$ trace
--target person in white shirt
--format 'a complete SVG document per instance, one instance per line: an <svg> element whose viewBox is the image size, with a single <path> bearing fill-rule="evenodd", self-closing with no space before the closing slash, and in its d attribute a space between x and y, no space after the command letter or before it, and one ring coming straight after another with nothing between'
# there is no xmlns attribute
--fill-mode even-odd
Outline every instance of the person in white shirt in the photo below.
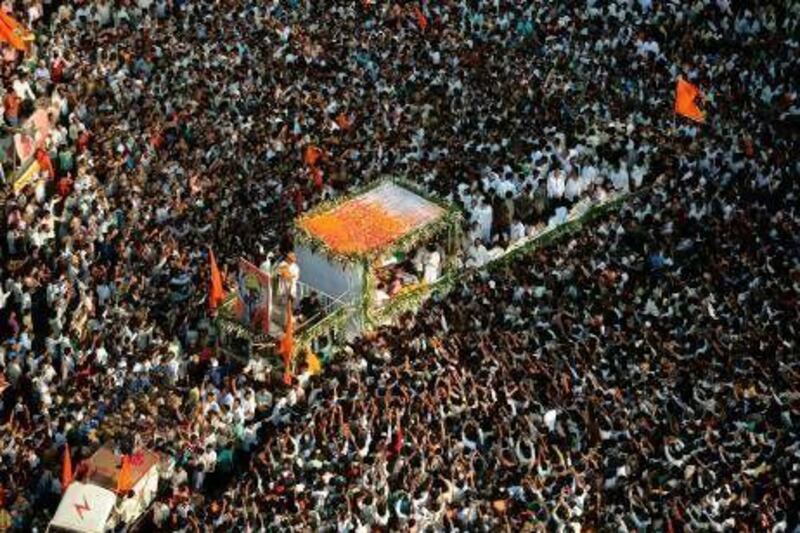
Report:
<svg viewBox="0 0 800 533"><path fill-rule="evenodd" d="M28 99L33 100L37 99L33 91L29 82L25 79L20 80L19 78L15 78L12 85L13 89L19 98L23 100Z"/></svg>
<svg viewBox="0 0 800 533"><path fill-rule="evenodd" d="M547 193L549 198L557 202L563 199L565 191L565 179L563 174L560 170L555 170L550 173L547 179Z"/></svg>
<svg viewBox="0 0 800 533"><path fill-rule="evenodd" d="M205 452L200 459L202 466L202 468L205 473L212 473L216 470L217 457L217 453L212 446L208 445Z"/></svg>
<svg viewBox="0 0 800 533"><path fill-rule="evenodd" d="M112 21L111 11L111 7L110 3L106 0L99 0L95 5L96 13L94 19L100 27L106 27L110 25Z"/></svg>
<svg viewBox="0 0 800 533"><path fill-rule="evenodd" d="M129 490L125 495L124 499L118 500L117 510L117 514L122 522L126 524L130 524L134 521L138 514L138 509L139 507L134 490Z"/></svg>
<svg viewBox="0 0 800 533"><path fill-rule="evenodd" d="M525 226L520 219L515 219L511 226L510 231L510 240L511 244L517 243L522 240L525 236L526 232Z"/></svg>
<svg viewBox="0 0 800 533"><path fill-rule="evenodd" d="M3 290L2 286L0 286L0 310L4 309L6 305L9 295L10 297L11 291L7 291L7 292Z"/></svg>
<svg viewBox="0 0 800 533"><path fill-rule="evenodd" d="M583 166L581 170L581 180L583 183L583 188L586 189L597 183L598 175L598 170L594 165L588 164Z"/></svg>
<svg viewBox="0 0 800 533"><path fill-rule="evenodd" d="M472 220L478 224L480 232L481 239L487 242L491 239L491 232L493 216L492 206L484 202L482 198L479 198L472 211Z"/></svg>
<svg viewBox="0 0 800 533"><path fill-rule="evenodd" d="M610 178L613 185L616 190L624 192L629 192L629 175L627 169L627 167L623 161L617 164L617 169L611 172Z"/></svg>
<svg viewBox="0 0 800 533"><path fill-rule="evenodd" d="M98 286L96 290L98 299L98 304L100 307L104 307L112 295L112 291L110 285L103 283Z"/></svg>
<svg viewBox="0 0 800 533"><path fill-rule="evenodd" d="M287 254L287 258L278 265L279 285L279 293L283 298L290 297L295 302L297 298L297 285L300 275L300 270L296 260L296 256L293 252Z"/></svg>
<svg viewBox="0 0 800 533"><path fill-rule="evenodd" d="M494 188L496 193L499 197L505 197L509 191L515 196L517 193L517 186L515 183L515 178L513 173L510 168L506 167L504 171L503 178L497 181Z"/></svg>
<svg viewBox="0 0 800 533"><path fill-rule="evenodd" d="M490 260L490 255L487 249L484 245L481 239L476 239L475 241L468 251L468 258L466 264L467 267L471 267L480 268L486 264Z"/></svg>
<svg viewBox="0 0 800 533"><path fill-rule="evenodd" d="M570 202L575 202L579 200L581 195L583 191L582 182L577 175L573 173L569 177L566 181L565 188L564 197Z"/></svg>
<svg viewBox="0 0 800 533"><path fill-rule="evenodd" d="M633 188L637 189L641 187L644 178L647 172L646 166L635 165L632 170L630 176L633 182Z"/></svg>
<svg viewBox="0 0 800 533"><path fill-rule="evenodd" d="M115 17L115 23L118 27L123 23L130 23L130 16L127 10L124 5L114 13Z"/></svg>
<svg viewBox="0 0 800 533"><path fill-rule="evenodd" d="M156 501L153 506L153 521L156 528L161 529L165 527L168 519L170 515L170 509L168 505L162 501Z"/></svg>
<svg viewBox="0 0 800 533"><path fill-rule="evenodd" d="M428 254L427 252L424 265L423 278L425 283L429 284L433 283L438 279L441 260L441 255L435 247L432 244L428 249Z"/></svg>
<svg viewBox="0 0 800 533"><path fill-rule="evenodd" d="M427 253L427 249L423 247L418 248L411 261L413 266L414 272L421 275L424 270L424 265L426 258Z"/></svg>

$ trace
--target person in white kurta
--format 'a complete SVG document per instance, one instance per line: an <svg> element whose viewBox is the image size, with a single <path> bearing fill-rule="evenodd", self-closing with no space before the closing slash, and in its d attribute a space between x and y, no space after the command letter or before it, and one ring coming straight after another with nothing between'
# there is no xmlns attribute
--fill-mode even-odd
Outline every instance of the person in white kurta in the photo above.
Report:
<svg viewBox="0 0 800 533"><path fill-rule="evenodd" d="M428 284L434 283L438 279L441 260L441 254L434 248L428 252L425 262L423 278L425 283Z"/></svg>
<svg viewBox="0 0 800 533"><path fill-rule="evenodd" d="M526 229L524 224L517 218L513 223L511 227L510 234L510 240L511 244L517 243L526 237Z"/></svg>
<svg viewBox="0 0 800 533"><path fill-rule="evenodd" d="M593 165L587 164L581 168L581 176L582 186L584 190L589 188L597 183L599 174L597 168Z"/></svg>
<svg viewBox="0 0 800 533"><path fill-rule="evenodd" d="M121 522L129 525L134 522L138 515L140 506L134 491L130 490L126 494L122 499L118 500L116 507L117 514Z"/></svg>
<svg viewBox="0 0 800 533"><path fill-rule="evenodd" d="M555 200L559 200L564 197L566 182L565 178L562 172L557 170L550 173L547 180L547 193L549 198Z"/></svg>
<svg viewBox="0 0 800 533"><path fill-rule="evenodd" d="M644 178L647 172L647 168L644 166L637 166L632 169L631 174L631 178L633 182L633 188L637 189L640 188Z"/></svg>
<svg viewBox="0 0 800 533"><path fill-rule="evenodd" d="M472 217L473 221L478 223L480 230L481 239L485 242L490 242L491 238L491 231L493 215L493 211L491 205L484 203L482 199L479 199L476 207L474 208Z"/></svg>
<svg viewBox="0 0 800 533"><path fill-rule="evenodd" d="M480 239L476 239L473 245L468 249L468 258L465 266L469 267L480 268L490 261L490 256L489 252Z"/></svg>
<svg viewBox="0 0 800 533"><path fill-rule="evenodd" d="M565 186L565 190L564 197L570 202L575 202L579 200L582 193L582 183L577 175L571 175L566 181Z"/></svg>
<svg viewBox="0 0 800 533"><path fill-rule="evenodd" d="M624 163L620 163L617 169L610 174L610 178L613 185L616 190L625 192L629 192L629 176L628 172L627 167Z"/></svg>
<svg viewBox="0 0 800 533"><path fill-rule="evenodd" d="M282 299L287 297L291 297L293 301L297 301L297 286L300 275L300 270L297 264L295 254L291 252L287 256L286 260L282 261L278 266L277 272L279 277L279 293Z"/></svg>

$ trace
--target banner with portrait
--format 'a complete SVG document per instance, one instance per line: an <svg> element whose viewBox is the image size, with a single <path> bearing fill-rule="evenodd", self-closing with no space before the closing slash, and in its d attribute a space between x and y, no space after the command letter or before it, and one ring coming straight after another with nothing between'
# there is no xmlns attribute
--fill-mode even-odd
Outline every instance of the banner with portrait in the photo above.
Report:
<svg viewBox="0 0 800 533"><path fill-rule="evenodd" d="M236 311L237 317L240 323L253 330L267 334L269 333L272 307L271 279L270 275L244 259L239 259L238 296Z"/></svg>

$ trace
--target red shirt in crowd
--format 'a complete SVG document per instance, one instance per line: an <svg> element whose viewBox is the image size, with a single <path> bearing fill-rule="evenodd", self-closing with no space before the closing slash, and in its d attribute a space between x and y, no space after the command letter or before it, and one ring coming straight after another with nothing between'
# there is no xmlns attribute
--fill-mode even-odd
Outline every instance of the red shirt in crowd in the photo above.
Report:
<svg viewBox="0 0 800 533"><path fill-rule="evenodd" d="M11 119L16 119L19 117L19 113L21 104L21 100L14 91L9 91L6 95L3 102L4 107L5 111L5 117Z"/></svg>
<svg viewBox="0 0 800 533"><path fill-rule="evenodd" d="M73 180L69 176L65 176L59 180L57 187L58 194L63 198L65 198L70 194L73 184Z"/></svg>
<svg viewBox="0 0 800 533"><path fill-rule="evenodd" d="M53 63L51 69L51 80L55 83L59 83L63 80L63 76L65 64L64 60L60 57L57 57Z"/></svg>

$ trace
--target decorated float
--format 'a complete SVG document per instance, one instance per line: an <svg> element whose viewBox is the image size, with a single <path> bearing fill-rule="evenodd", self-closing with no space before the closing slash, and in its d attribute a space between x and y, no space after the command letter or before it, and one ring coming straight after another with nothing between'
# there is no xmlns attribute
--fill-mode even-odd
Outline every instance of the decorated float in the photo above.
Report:
<svg viewBox="0 0 800 533"><path fill-rule="evenodd" d="M295 249L292 259L300 269L293 300L295 350L308 346L315 350L322 344L352 338L362 332L390 321L398 314L415 308L429 295L446 284L457 267L458 247L460 243L461 215L459 210L419 190L414 184L394 179L375 183L345 198L322 204L295 221ZM242 312L242 294L231 296L217 315L223 349L239 357L274 354L286 327L288 291L280 289L285 277L284 263L270 273L250 274L262 278L245 283L253 288L253 299L267 303L269 319L253 322L251 314ZM246 270L252 272L255 267L251 265Z"/></svg>

